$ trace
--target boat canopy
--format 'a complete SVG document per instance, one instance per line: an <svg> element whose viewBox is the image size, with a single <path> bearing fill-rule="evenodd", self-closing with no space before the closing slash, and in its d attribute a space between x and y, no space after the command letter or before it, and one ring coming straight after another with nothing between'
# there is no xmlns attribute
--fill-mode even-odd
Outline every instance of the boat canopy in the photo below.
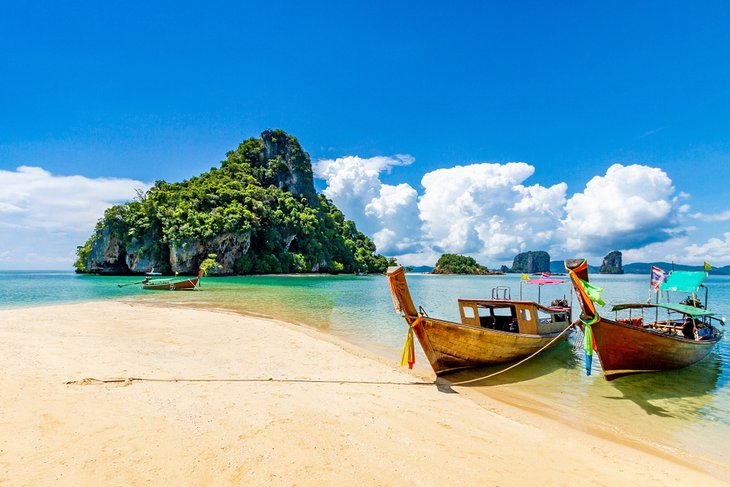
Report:
<svg viewBox="0 0 730 487"><path fill-rule="evenodd" d="M698 308L691 306L680 304L671 303L661 304L638 304L632 303L630 304L621 304L613 306L612 311L619 311L627 309L654 308L660 308L669 310L692 316L713 316L712 312L705 309Z"/></svg>
<svg viewBox="0 0 730 487"><path fill-rule="evenodd" d="M664 282L660 286L660 290L665 291L675 291L696 293L699 287L706 278L706 273L702 271L672 271Z"/></svg>
<svg viewBox="0 0 730 487"><path fill-rule="evenodd" d="M548 285L561 284L565 282L564 280L556 279L552 279L543 278L539 279L533 279L522 281L528 284Z"/></svg>

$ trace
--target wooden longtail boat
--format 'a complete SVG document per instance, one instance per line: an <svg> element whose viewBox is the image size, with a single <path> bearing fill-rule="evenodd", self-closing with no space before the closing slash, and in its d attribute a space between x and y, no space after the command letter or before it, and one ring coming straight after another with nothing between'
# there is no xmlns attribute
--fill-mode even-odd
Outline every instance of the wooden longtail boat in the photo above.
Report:
<svg viewBox="0 0 730 487"><path fill-rule="evenodd" d="M569 259L564 262L582 309L581 317L576 323L591 339L586 337L586 370L589 375L591 348L597 351L605 377L608 381L630 374L659 371L685 367L702 360L722 337L722 333L714 324L719 323L724 325L724 321L716 318L706 309L680 304L621 304L613 306L612 311L616 313L616 319L610 319L598 314L590 295L592 286L588 282L588 265L586 259ZM695 278L695 284L676 287L672 283L672 275L676 276L675 281L685 280L682 271L674 271L662 285L660 289L696 293L702 281ZM628 318L618 319L618 312L629 312Z"/></svg>
<svg viewBox="0 0 730 487"><path fill-rule="evenodd" d="M567 337L566 329L571 326L570 306L547 307L535 302L509 299L506 288L495 288L491 299L458 299L461 323L428 317L422 309L417 310L413 303L402 267L389 267L387 274L396 310L402 313L411 330L415 333L434 371L438 375L462 369L508 362L529 356L546 347L555 345ZM503 299L494 291L502 291Z"/></svg>
<svg viewBox="0 0 730 487"><path fill-rule="evenodd" d="M199 284L200 279L204 271L201 269L197 277L182 279L173 278L167 279L151 279L149 275L141 284L142 289L149 290L191 290L196 288Z"/></svg>

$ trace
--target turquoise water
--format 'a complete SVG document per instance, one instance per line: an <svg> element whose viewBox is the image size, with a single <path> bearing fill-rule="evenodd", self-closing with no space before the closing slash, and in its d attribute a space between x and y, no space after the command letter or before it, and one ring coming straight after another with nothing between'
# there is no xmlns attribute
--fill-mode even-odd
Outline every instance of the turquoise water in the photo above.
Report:
<svg viewBox="0 0 730 487"><path fill-rule="evenodd" d="M622 438L632 439L670 453L676 449L687 451L709 471L724 473L730 472L723 450L730 445L730 346L726 335L709 357L694 366L681 370L631 376L609 382L604 380L595 360L592 376L585 376L582 350L575 350L571 340L508 372L469 387L487 393L495 391L527 403L559 420L580 428L598 428ZM265 315L317 328L373 350L395 363L399 362L401 349L407 328L402 318L394 313L385 276L270 276L203 278L202 291L142 291L135 283L140 277L79 276L69 272L0 272L0 307L16 307L104 299L119 299L224 309ZM519 298L520 276L443 276L408 274L408 280L415 303L422 306L429 315L458 321L457 297L488 297L495 286L510 286L513 298ZM608 305L624 302L646 301L648 294L648 277L632 275L617 276L591 276L592 283L605 288L604 297ZM721 316L730 317L730 277L712 276L705 282L710 290L709 308ZM541 290L542 303L571 294L568 286L543 286ZM459 374L455 380L479 377L501 369L496 367ZM523 285L523 298L535 299L538 291L532 286ZM425 358L419 351L417 367L428 368Z"/></svg>

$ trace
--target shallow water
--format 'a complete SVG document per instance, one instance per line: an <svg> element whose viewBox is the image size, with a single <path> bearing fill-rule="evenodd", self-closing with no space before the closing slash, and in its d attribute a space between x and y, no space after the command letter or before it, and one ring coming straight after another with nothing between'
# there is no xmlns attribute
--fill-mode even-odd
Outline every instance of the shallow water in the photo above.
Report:
<svg viewBox="0 0 730 487"><path fill-rule="evenodd" d="M503 374L469 386L478 391L497 391L516 397L522 402L573 425L607 430L622 438L639 441L671 454L676 449L689 451L709 472L730 472L730 462L724 460L726 446L730 446L730 346L726 335L706 359L687 369L630 376L608 382L603 379L598 361L594 360L592 376L585 375L582 349L574 349L574 338ZM142 291L135 283L140 277L81 276L66 272L0 272L0 307L16 307L100 299L128 299L256 313L318 328L375 351L397 364L407 328L402 318L395 314L385 276L269 276L204 278L201 291ZM415 303L422 306L429 315L458 321L457 297L488 297L495 286L510 286L513 298L519 298L520 276L442 276L408 274L408 280ZM607 304L646 300L648 296L648 277L634 275L617 276L591 276L592 283L605 288L603 297ZM730 316L730 277L712 276L705 282L710 290L709 307L719 316ZM571 294L567 286L543 286L540 290L542 303ZM453 380L479 377L501 370L501 366L452 375ZM535 299L538 293L534 286L523 284L523 298ZM418 367L428 367L425 357L418 351Z"/></svg>

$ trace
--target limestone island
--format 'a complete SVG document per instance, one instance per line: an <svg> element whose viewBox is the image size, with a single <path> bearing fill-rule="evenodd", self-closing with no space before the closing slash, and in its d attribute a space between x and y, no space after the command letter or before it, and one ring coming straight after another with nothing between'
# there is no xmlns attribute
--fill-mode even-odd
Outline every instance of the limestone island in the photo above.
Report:
<svg viewBox="0 0 730 487"><path fill-rule="evenodd" d="M491 270L477 263L475 259L471 257L455 254L443 254L437 262L431 274L460 274L483 275L501 275L503 272Z"/></svg>
<svg viewBox="0 0 730 487"><path fill-rule="evenodd" d="M202 262L212 256L215 262L209 273L217 275L324 272L331 273L381 273L396 261L377 254L375 244L329 200L315 191L310 157L302 148L296 138L280 130L267 130L258 138L250 138L228 153L227 159L203 174L178 183L159 181L146 193L141 192L135 200L108 208L90 238L77 249L76 272L120 275L145 273L153 269L163 274L196 274Z"/></svg>

